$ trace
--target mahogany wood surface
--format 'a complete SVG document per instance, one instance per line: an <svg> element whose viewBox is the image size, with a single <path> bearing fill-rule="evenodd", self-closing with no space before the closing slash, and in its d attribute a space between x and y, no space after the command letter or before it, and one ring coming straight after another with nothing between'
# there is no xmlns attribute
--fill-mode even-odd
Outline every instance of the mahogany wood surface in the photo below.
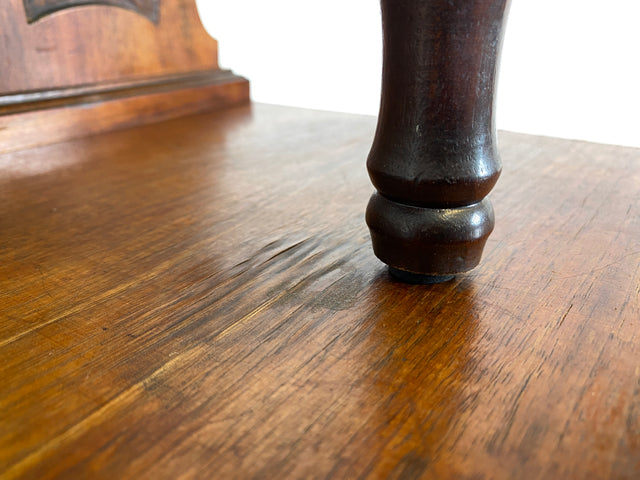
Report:
<svg viewBox="0 0 640 480"><path fill-rule="evenodd" d="M509 0L381 0L384 43L382 93L378 127L367 163L369 173L376 190L367 208L366 220L370 228L374 253L403 278L409 276L430 281L448 279L454 274L469 271L479 263L485 243L494 226L494 212L487 196L500 175L501 165L496 146L496 128L494 119L495 89L504 26L509 4Z"/></svg>
<svg viewBox="0 0 640 480"><path fill-rule="evenodd" d="M169 83L133 89L126 93L119 89L112 96L108 93L91 96L91 102L87 103L87 97L68 98L48 102L37 102L38 107L43 107L43 103L54 105L43 108L4 115L0 105L0 153L24 149L87 136L98 133L141 125L236 105L249 103L250 94L249 81L228 72L219 72L206 76L200 83L192 78Z"/></svg>
<svg viewBox="0 0 640 480"><path fill-rule="evenodd" d="M201 24L194 0L8 0L0 12L0 153L67 140L106 131L159 121L214 109L249 102L249 86L247 80L218 67L217 41L210 37Z"/></svg>
<svg viewBox="0 0 640 480"><path fill-rule="evenodd" d="M104 5L82 5L90 2L78 0L59 2L52 0L40 0L44 4L61 3L80 5L55 12L33 23L28 23L24 0L4 0L0 15L0 72L0 90L1 94L31 91L46 91L80 85L91 85L126 80L131 81L197 71L206 71L218 68L217 42L209 36L201 24L194 0L159 0L159 22L153 23L149 18L130 10Z"/></svg>
<svg viewBox="0 0 640 480"><path fill-rule="evenodd" d="M375 118L254 105L0 155L0 477L49 479L300 478L459 478L463 479L638 478L640 466L640 150L508 133L499 134L504 173L492 194L499 220L478 268L447 283L419 287L394 281L372 253L363 211L371 190L364 163L376 125Z"/></svg>

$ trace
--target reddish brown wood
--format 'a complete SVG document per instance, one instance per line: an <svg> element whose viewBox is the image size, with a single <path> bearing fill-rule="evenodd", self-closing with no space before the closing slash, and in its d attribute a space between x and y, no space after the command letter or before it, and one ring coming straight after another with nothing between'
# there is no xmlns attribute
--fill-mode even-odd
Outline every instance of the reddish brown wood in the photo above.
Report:
<svg viewBox="0 0 640 480"><path fill-rule="evenodd" d="M108 93L90 96L94 102L87 104L85 96L22 105L27 110L9 115L0 115L0 152L7 152L85 136L116 129L120 129L159 121L205 111L247 103L249 96L249 82L237 76L220 74L207 77L206 82L194 82L188 81L159 85L158 88L146 87L133 89L132 94L122 95L123 91L117 91L112 95ZM44 104L52 104L58 107L40 109ZM38 109L30 110L34 105Z"/></svg>
<svg viewBox="0 0 640 480"><path fill-rule="evenodd" d="M640 240L640 150L507 133L499 137L506 168L493 193L501 220L486 245L484 262L475 270L446 283L424 287L394 282L371 251L361 205L372 189L360 159L366 155L375 127L375 118L260 105L218 112L0 155L0 477L4 479L184 479L239 478L634 479L640 476Z"/></svg>
<svg viewBox="0 0 640 480"><path fill-rule="evenodd" d="M247 80L219 68L217 60L217 43L205 31L200 22L194 0L172 0L132 2L109 1L101 2L40 0L26 3L32 8L25 10L24 0L9 0L0 13L0 151L8 151L110 130L248 102L249 90ZM32 18L35 23L28 24L27 19Z"/></svg>
<svg viewBox="0 0 640 480"><path fill-rule="evenodd" d="M61 89L74 86L136 80L217 69L217 42L209 36L201 25L194 0L162 0L158 25L133 11L102 5L91 5L67 9L46 17L33 24L27 23L23 0L5 0L0 11L0 69L0 90L1 94Z"/></svg>
<svg viewBox="0 0 640 480"><path fill-rule="evenodd" d="M479 263L484 245L493 228L494 216L490 203L485 198L496 182L501 168L495 142L495 127L493 112L498 61L508 0L382 0L384 43L383 89L378 127L367 165L373 183L378 192L372 197L367 213L375 254L395 270L450 279L450 275L470 270Z"/></svg>

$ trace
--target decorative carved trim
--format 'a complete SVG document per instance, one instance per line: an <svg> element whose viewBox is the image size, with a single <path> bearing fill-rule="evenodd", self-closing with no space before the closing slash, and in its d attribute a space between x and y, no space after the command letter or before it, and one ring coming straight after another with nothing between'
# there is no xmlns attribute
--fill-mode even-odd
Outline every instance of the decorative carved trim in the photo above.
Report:
<svg viewBox="0 0 640 480"><path fill-rule="evenodd" d="M48 15L60 10L88 5L103 5L117 7L127 9L135 12L147 18L157 24L159 21L159 8L160 0L23 0L28 23L33 23Z"/></svg>

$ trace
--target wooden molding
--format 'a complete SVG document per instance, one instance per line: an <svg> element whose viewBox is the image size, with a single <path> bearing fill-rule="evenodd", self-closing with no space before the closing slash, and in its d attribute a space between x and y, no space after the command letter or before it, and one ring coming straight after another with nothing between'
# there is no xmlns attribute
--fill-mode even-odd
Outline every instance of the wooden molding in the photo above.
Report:
<svg viewBox="0 0 640 480"><path fill-rule="evenodd" d="M185 79L181 82L145 86L70 97L65 99L55 98L32 103L27 102L10 106L19 113L0 115L0 153L24 149L108 131L156 122L225 107L247 103L249 98L249 82L244 78L222 71L219 76L213 75L206 77L209 81L200 83L192 79ZM43 107L34 110L33 106Z"/></svg>
<svg viewBox="0 0 640 480"><path fill-rule="evenodd" d="M119 128L161 120L250 101L247 80L218 67L217 42L207 34L200 21L194 0L108 1L60 0L10 0L0 13L0 68L0 153Z"/></svg>
<svg viewBox="0 0 640 480"><path fill-rule="evenodd" d="M370 228L374 253L402 279L415 283L451 280L453 275L471 270L479 264L485 243L494 226L494 212L487 197L502 171L496 144L496 133L493 113L498 62L509 0L443 0L409 1L381 0L384 38L384 59L381 106L377 130L367 164L371 180L376 190L367 208L367 222Z"/></svg>

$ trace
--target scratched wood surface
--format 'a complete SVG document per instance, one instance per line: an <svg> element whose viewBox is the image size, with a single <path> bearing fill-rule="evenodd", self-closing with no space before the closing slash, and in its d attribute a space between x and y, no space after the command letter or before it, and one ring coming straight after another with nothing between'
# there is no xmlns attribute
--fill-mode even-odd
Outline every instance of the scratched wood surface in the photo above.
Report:
<svg viewBox="0 0 640 480"><path fill-rule="evenodd" d="M640 467L640 150L507 133L499 134L505 172L492 193L498 222L479 268L446 284L412 287L393 281L372 254L362 212L372 190L363 165L376 127L374 118L256 105L0 155L0 477L49 479L206 478L638 478Z"/></svg>

